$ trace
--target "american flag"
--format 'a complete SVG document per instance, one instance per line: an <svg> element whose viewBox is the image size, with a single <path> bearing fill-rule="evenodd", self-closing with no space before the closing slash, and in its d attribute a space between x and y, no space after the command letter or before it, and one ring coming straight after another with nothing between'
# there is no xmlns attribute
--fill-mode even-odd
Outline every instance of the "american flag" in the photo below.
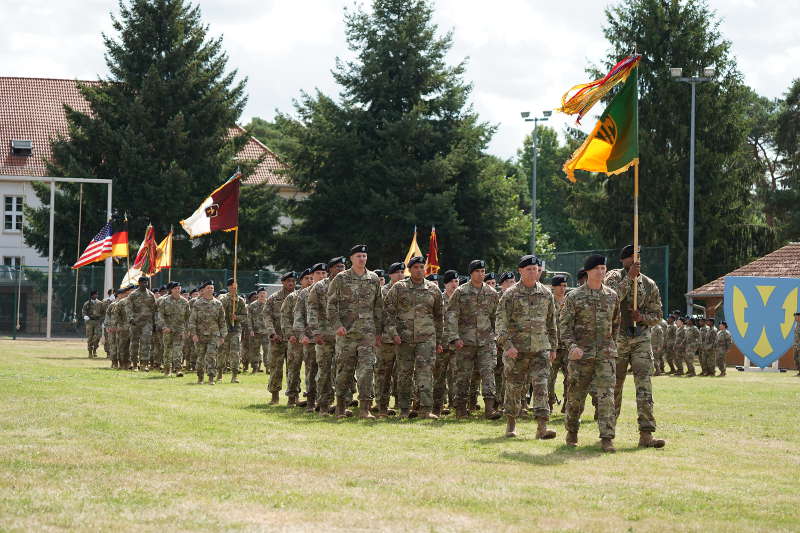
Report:
<svg viewBox="0 0 800 533"><path fill-rule="evenodd" d="M109 220L91 241L72 268L76 269L86 265L106 258L110 256L112 249L112 226Z"/></svg>

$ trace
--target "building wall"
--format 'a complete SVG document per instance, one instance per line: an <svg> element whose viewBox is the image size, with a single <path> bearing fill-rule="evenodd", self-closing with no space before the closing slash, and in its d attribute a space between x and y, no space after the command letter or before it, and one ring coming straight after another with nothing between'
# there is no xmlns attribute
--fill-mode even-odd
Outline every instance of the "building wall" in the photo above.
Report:
<svg viewBox="0 0 800 533"><path fill-rule="evenodd" d="M34 248L25 245L22 231L11 231L5 229L5 205L7 196L22 196L25 205L31 207L39 207L43 205L35 194L31 183L22 181L16 182L0 181L0 209L2 209L2 219L0 219L0 265L3 257L22 257L22 265L35 266L47 266L47 258L40 256ZM26 223L23 218L23 225Z"/></svg>

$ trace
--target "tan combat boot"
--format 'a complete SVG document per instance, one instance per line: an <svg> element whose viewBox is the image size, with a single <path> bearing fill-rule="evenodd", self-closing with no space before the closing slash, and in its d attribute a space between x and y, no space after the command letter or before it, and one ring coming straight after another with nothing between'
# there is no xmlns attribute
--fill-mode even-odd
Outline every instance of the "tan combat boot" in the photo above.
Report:
<svg viewBox="0 0 800 533"><path fill-rule="evenodd" d="M646 448L648 447L659 448L663 448L665 445L665 441L661 439L653 439L652 432L646 431L640 431L640 437L639 442L637 446Z"/></svg>
<svg viewBox="0 0 800 533"><path fill-rule="evenodd" d="M494 409L495 401L492 397L484 399L485 407L485 411L484 415L487 420L496 420L501 418L502 414Z"/></svg>
<svg viewBox="0 0 800 533"><path fill-rule="evenodd" d="M547 420L543 418L537 418L538 425L535 439L545 440L552 439L556 437L556 432L547 428Z"/></svg>
<svg viewBox="0 0 800 533"><path fill-rule="evenodd" d="M330 416L329 409L329 405L326 403L321 401L319 405L319 410L318 412L320 416L325 417Z"/></svg>
<svg viewBox="0 0 800 533"><path fill-rule="evenodd" d="M337 419L342 419L347 417L346 412L345 406L345 402L344 398L338 397L336 400L336 408L335 415Z"/></svg>
<svg viewBox="0 0 800 533"><path fill-rule="evenodd" d="M269 403L269 405L275 405L279 404L279 392L272 392L271 395L271 399Z"/></svg>
<svg viewBox="0 0 800 533"><path fill-rule="evenodd" d="M615 448L613 444L613 439L607 438L602 438L601 441L601 446L604 453L615 453Z"/></svg>
<svg viewBox="0 0 800 533"><path fill-rule="evenodd" d="M297 396L293 395L289 395L287 403L287 407L295 407L297 403Z"/></svg>
<svg viewBox="0 0 800 533"><path fill-rule="evenodd" d="M202 371L198 371L197 374L197 382L198 384L202 384L204 379L204 374Z"/></svg>
<svg viewBox="0 0 800 533"><path fill-rule="evenodd" d="M313 413L315 409L316 401L315 394L309 394L306 399L306 401L305 412L309 413Z"/></svg>
<svg viewBox="0 0 800 533"><path fill-rule="evenodd" d="M418 413L418 417L423 420L428 419L433 420L437 420L439 417L430 410L430 408L425 407L421 407Z"/></svg>
<svg viewBox="0 0 800 533"><path fill-rule="evenodd" d="M507 425L505 435L505 437L509 438L513 438L517 436L516 427L516 418L513 416L507 415Z"/></svg>
<svg viewBox="0 0 800 533"><path fill-rule="evenodd" d="M240 383L240 381L238 379L238 373L233 371L230 382L233 383Z"/></svg>
<svg viewBox="0 0 800 533"><path fill-rule="evenodd" d="M578 436L577 432L567 431L566 435L565 440L566 445L572 447L576 447L578 443Z"/></svg>
<svg viewBox="0 0 800 533"><path fill-rule="evenodd" d="M469 418L469 413L467 409L465 404L462 401L461 403L457 403L456 408L456 415L457 419L465 419Z"/></svg>
<svg viewBox="0 0 800 533"><path fill-rule="evenodd" d="M401 408L400 411L399 418L404 419L406 419L411 418L410 413L410 409L406 408Z"/></svg>
<svg viewBox="0 0 800 533"><path fill-rule="evenodd" d="M371 413L370 408L371 400L361 400L359 403L359 418L366 419L375 419L375 416Z"/></svg>

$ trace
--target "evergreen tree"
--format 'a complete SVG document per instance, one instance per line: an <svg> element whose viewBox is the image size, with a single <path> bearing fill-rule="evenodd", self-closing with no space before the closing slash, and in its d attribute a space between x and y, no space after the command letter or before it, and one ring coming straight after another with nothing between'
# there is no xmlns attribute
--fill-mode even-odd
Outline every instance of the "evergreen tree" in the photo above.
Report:
<svg viewBox="0 0 800 533"><path fill-rule="evenodd" d="M370 247L371 267L384 266L405 256L414 226L418 226L422 249L427 247L428 228L436 226L443 268L464 269L469 260L481 256L501 266L526 249L530 221L520 209L512 181L505 177L506 164L486 156L484 150L495 128L481 121L468 102L471 87L463 80L464 64L448 65L445 59L453 41L450 32L441 36L432 21L432 4L423 0L375 0L369 13L361 9L346 12L346 38L355 58L347 62L337 60L334 76L341 89L339 101L321 93L303 94L296 106L296 117L280 114L276 119L277 128L290 139L284 151L295 183L310 195L305 201L295 203L292 210L298 222L280 237L277 254L282 265L299 267L347 251L352 244L366 242Z"/></svg>
<svg viewBox="0 0 800 533"><path fill-rule="evenodd" d="M57 176L113 179L113 206L118 219L126 210L130 221L130 237L133 242L142 237L148 222L153 224L159 239L173 224L176 228L175 257L177 266L227 266L231 260L232 236L218 233L189 242L177 222L192 213L203 199L233 173L239 164L247 174L256 162L238 161L234 158L248 138L244 135L232 136L231 131L245 104L245 81L235 81L236 71L227 71L227 54L223 51L221 38L210 39L198 8L182 0L121 0L119 17L112 19L117 38L103 35L109 78L79 86L92 111L87 114L68 108L69 137L55 140L49 172ZM75 261L77 186L62 186L57 193L55 255L58 262L69 264ZM84 241L105 222L105 187L91 186L84 187ZM44 254L48 239L48 207L28 211L29 227L25 241ZM272 230L264 222L241 220L240 225L263 236ZM41 201L50 203L46 187L36 188Z"/></svg>
<svg viewBox="0 0 800 533"><path fill-rule="evenodd" d="M784 172L775 191L775 207L783 224L781 230L781 237L783 241L800 241L800 184L800 78L794 80L789 88L781 105L776 121L775 145L781 158L781 162Z"/></svg>

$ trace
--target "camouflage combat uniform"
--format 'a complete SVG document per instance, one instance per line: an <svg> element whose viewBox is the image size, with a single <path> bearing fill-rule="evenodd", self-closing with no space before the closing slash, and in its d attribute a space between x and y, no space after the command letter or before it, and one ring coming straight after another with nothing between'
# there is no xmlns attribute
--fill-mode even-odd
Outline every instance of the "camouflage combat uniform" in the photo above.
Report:
<svg viewBox="0 0 800 533"><path fill-rule="evenodd" d="M155 313L155 295L145 287L141 286L132 292L125 300L129 313L128 319L130 326L130 355L132 364L149 366L151 358L153 332Z"/></svg>
<svg viewBox="0 0 800 533"><path fill-rule="evenodd" d="M169 295L159 296L154 292L155 302L155 311L153 317L153 330L151 350L151 364L153 368L160 367L164 362L164 356L163 335L156 316L158 307L159 301L168 296Z"/></svg>
<svg viewBox="0 0 800 533"><path fill-rule="evenodd" d="M795 320L794 329L793 348L793 352L794 360L798 374L796 375L800 376L800 324ZM729 338L731 333L728 333Z"/></svg>
<svg viewBox="0 0 800 533"><path fill-rule="evenodd" d="M268 362L269 350L269 337L267 325L265 318L267 304L266 299L263 303L256 300L248 305L248 314L250 321L250 331L254 332L248 343L248 361L253 373L258 371L263 360Z"/></svg>
<svg viewBox="0 0 800 533"><path fill-rule="evenodd" d="M264 315L267 327L267 331L268 337L276 336L280 338L271 338L268 360L269 373L268 390L271 393L277 393L281 391L284 371L284 363L286 363L288 343L288 332L285 337L281 324L281 308L284 301L291 292L282 287L279 291L271 295L267 300L267 305Z"/></svg>
<svg viewBox="0 0 800 533"><path fill-rule="evenodd" d="M116 342L113 330L112 306L119 300L115 300L105 301L103 325L104 333L104 348L108 357L111 359L112 364L112 368L116 368L120 365L116 354Z"/></svg>
<svg viewBox="0 0 800 533"><path fill-rule="evenodd" d="M716 355L715 356L715 362L721 376L726 376L726 355L732 344L732 337L730 332L726 329L719 329L716 334L717 336L715 344ZM798 364L798 348L800 348L800 327L795 327L795 363ZM800 366L798 366L798 370L800 373Z"/></svg>
<svg viewBox="0 0 800 533"><path fill-rule="evenodd" d="M677 325L673 321L672 325L668 323L664 328L665 332L664 337L664 355L666 362L670 368L670 373L673 373L677 371L677 366L675 362L675 346L677 329Z"/></svg>
<svg viewBox="0 0 800 533"><path fill-rule="evenodd" d="M156 324L162 332L162 338L164 346L164 368L167 372L180 370L186 333L190 311L188 302L179 296L176 298L168 294L165 298L159 298L156 315ZM164 328L168 328L170 331L164 332Z"/></svg>
<svg viewBox="0 0 800 533"><path fill-rule="evenodd" d="M328 277L311 286L307 302L307 324L315 338L315 343L318 336L322 342L314 345L317 367L316 383L317 401L320 407L320 414L327 414L327 409L333 401L333 376L335 376L334 360L335 340L334 332L327 318L327 294L332 278Z"/></svg>
<svg viewBox="0 0 800 533"><path fill-rule="evenodd" d="M308 298L314 285L312 285L301 290L298 294L294 309L293 326L296 335L302 346L302 360L305 369L304 374L308 406L313 410L316 400L316 377L318 369L317 367L315 346L313 342L313 333L308 324ZM302 342L304 337L307 341L304 345Z"/></svg>
<svg viewBox="0 0 800 533"><path fill-rule="evenodd" d="M233 308L233 294L229 292L220 296L219 300L222 305L225 312L225 319L227 328L227 332L223 342L219 349L216 379L221 379L225 368L230 367L232 375L232 382L238 378L241 346L242 327L249 319L247 305L245 299L241 295L237 295L236 302L235 315Z"/></svg>
<svg viewBox="0 0 800 533"><path fill-rule="evenodd" d="M559 333L568 351L579 347L583 352L582 358L568 361L567 407L565 425L568 432L577 434L587 394L591 386L596 390L598 430L601 438L614 439L615 433L616 415L614 401L617 349L615 340L618 336L621 320L619 298L614 290L604 285L595 290L584 284L567 294L559 319Z"/></svg>
<svg viewBox="0 0 800 533"><path fill-rule="evenodd" d="M667 324L663 319L651 328L651 342L654 360L655 372L656 375L662 374L664 370L665 337Z"/></svg>
<svg viewBox="0 0 800 533"><path fill-rule="evenodd" d="M436 361L434 366L433 377L434 381L433 388L433 399L434 413L438 415L446 397L448 405L455 406L455 398L456 388L454 379L455 375L454 369L455 365L454 360L455 348L450 344L445 342L441 353L436 354ZM444 314L446 318L448 305L452 296L443 291L442 296Z"/></svg>
<svg viewBox="0 0 800 533"><path fill-rule="evenodd" d="M634 328L633 311L633 281L628 275L627 269L614 269L607 274L604 283L617 292L620 301L621 321L617 343L615 398L616 413L618 418L621 410L623 388L628 369L632 369L636 394L639 432L655 432L656 424L653 409L653 398L651 377L653 373L653 359L650 328L660 323L662 316L662 306L658 287L652 279L643 274L638 275L637 288L637 306L642 319Z"/></svg>
<svg viewBox="0 0 800 533"><path fill-rule="evenodd" d="M686 348L686 335L687 327L684 323L683 327L675 324L675 339L673 356L674 354L674 363L676 368L675 375L683 375L683 363L685 355L684 353Z"/></svg>
<svg viewBox="0 0 800 533"><path fill-rule="evenodd" d="M395 345L391 336L386 331L385 327L382 337L382 343L377 350L377 359L375 375L376 401L380 412L385 412L388 410L392 385L392 379L394 375L397 358L397 345ZM390 282L380 287L385 307L386 301L386 296L394 283ZM397 398L397 390L395 394Z"/></svg>
<svg viewBox="0 0 800 533"><path fill-rule="evenodd" d="M104 305L102 301L95 298L86 301L82 307L81 315L89 318L85 322L85 328L89 358L95 358L97 350L102 333L101 327L103 318Z"/></svg>
<svg viewBox="0 0 800 533"><path fill-rule="evenodd" d="M559 341L556 322L558 317L552 291L537 281L532 287L527 287L521 281L516 283L504 293L498 304L497 313L497 335L498 341L503 350L505 393L504 405L508 414L513 417L520 417L525 394L530 383L533 387L533 402L534 416L541 420L549 420L550 412L548 390L548 381L551 368L549 352L557 349ZM516 358L511 357L505 352L514 347L518 353Z"/></svg>
<svg viewBox="0 0 800 533"><path fill-rule="evenodd" d="M112 323L115 330L114 335L116 343L116 351L118 363L118 368L126 369L131 368L132 364L130 352L130 336L129 309L127 304L128 296L115 302L112 307Z"/></svg>
<svg viewBox="0 0 800 533"><path fill-rule="evenodd" d="M202 381L204 371L209 376L209 380L213 383L217 366L217 352L227 333L225 313L221 302L215 298L207 299L199 296L191 307L189 322L189 334L199 337L195 346L197 358L196 366L198 381Z"/></svg>
<svg viewBox="0 0 800 533"><path fill-rule="evenodd" d="M294 405L300 393L300 374L303 358L303 348L299 341L297 333L294 329L294 314L297 300L299 295L304 289L300 289L293 292L286 297L282 304L280 313L281 317L281 328L287 340L294 336L296 342L288 342L287 351L286 367L287 385L286 392L290 405Z"/></svg>
<svg viewBox="0 0 800 533"><path fill-rule="evenodd" d="M397 396L399 409L405 410L410 408L412 382L416 385L420 410L430 412L433 407L433 371L436 355L436 346L442 344L444 312L441 292L436 283L424 279L418 285L410 277L393 284L385 299L385 331L388 337L400 336L401 342L397 347L398 387Z"/></svg>
<svg viewBox="0 0 800 533"><path fill-rule="evenodd" d="M568 360L566 347L560 338L560 333L559 338L556 357L551 366L548 378L548 402L551 409L557 400L557 396L555 392L555 384L559 370L563 373L563 395L562 413L566 408L566 397L568 377ZM554 296L554 301L556 308L556 324L558 327L558 319L565 300L558 301Z"/></svg>
<svg viewBox="0 0 800 533"><path fill-rule="evenodd" d="M684 361L688 367L688 376L695 376L696 374L694 364L695 355L701 346L702 340L700 331L697 326L691 325L693 326L685 326L685 340Z"/></svg>
<svg viewBox="0 0 800 533"><path fill-rule="evenodd" d="M339 273L330 283L327 296L327 316L331 327L334 332L343 327L346 331L345 337L336 336L336 372L335 393L338 404L340 399L345 400L355 372L360 401L371 401L374 396L374 369L376 361L375 344L377 335L383 330L383 304L378 276L373 272L368 270L360 276L351 268Z"/></svg>
<svg viewBox="0 0 800 533"><path fill-rule="evenodd" d="M478 367L482 382L482 394L485 400L495 401L496 397L496 386L494 376L496 361L495 317L499 296L495 290L485 283L477 288L470 281L458 287L451 297L447 308L445 340L450 344L460 339L465 345L460 349L455 349L455 360L457 372L457 384L456 407L466 408L470 383L474 368Z"/></svg>
<svg viewBox="0 0 800 533"><path fill-rule="evenodd" d="M704 328L704 333L702 336L701 366L704 373L711 376L715 375L715 344L717 335L717 331L716 327L706 325Z"/></svg>

